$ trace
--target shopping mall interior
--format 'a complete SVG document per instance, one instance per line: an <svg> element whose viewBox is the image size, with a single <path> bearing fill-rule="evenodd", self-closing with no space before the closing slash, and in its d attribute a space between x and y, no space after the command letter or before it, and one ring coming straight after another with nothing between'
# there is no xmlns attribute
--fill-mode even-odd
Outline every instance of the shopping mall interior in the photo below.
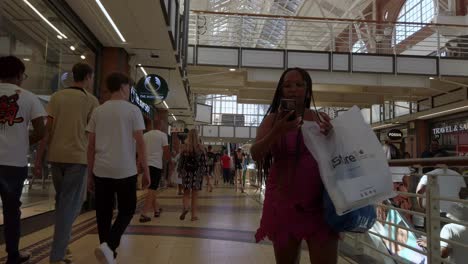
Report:
<svg viewBox="0 0 468 264"><path fill-rule="evenodd" d="M277 159L255 159L255 149L271 130L261 126L268 116L276 113L271 107L281 86L282 74L286 69L298 67L310 75L312 82L310 109L311 113L321 112L330 118L334 130L347 129L340 125L357 106L362 126L373 131L369 139L359 136L346 138L346 142L379 142L386 163L377 174L387 175L392 194L370 205L376 213L373 225L361 232L338 232L337 263L402 263L407 264L466 263L468 248L468 200L468 63L468 0L138 0L2 0L0 4L0 56L16 55L25 64L27 77L22 87L37 95L45 109L53 94L73 84L72 66L83 61L94 68L94 85L87 90L103 104L112 96L106 86L106 77L113 72L124 73L134 81L129 101L140 109L147 129L157 122L168 138L169 148L174 158L179 153L191 130L196 129L203 147L215 153L214 172L203 180L203 186L198 196L198 219L178 220L184 209L177 179L178 168L173 159L165 160L157 193L161 215L143 223L139 219L148 193L138 181L136 213L122 237L116 261L120 263L266 263L324 263L314 256L320 255L320 239L300 237L296 260L279 260L273 234L258 242L258 231L265 218L270 178ZM48 263L54 234L55 214L55 194L50 165L44 160L42 178L33 174L38 145L31 145L28 156L28 175L22 192L20 249L31 253L30 263ZM81 213L74 222L69 246L74 258L63 263L99 263L94 252L99 243L93 192L85 195ZM225 152L231 161L230 177L240 171L240 182L223 181L221 159ZM0 263L7 260L3 235L0 239ZM291 216L288 226L296 227L302 225ZM286 210L274 213L276 217L288 217ZM455 206L462 211L458 215L449 211ZM4 220L0 217L0 230L4 231ZM450 210L442 209L447 202L452 206ZM295 156L302 152L295 144ZM277 224L276 229L287 228Z"/></svg>

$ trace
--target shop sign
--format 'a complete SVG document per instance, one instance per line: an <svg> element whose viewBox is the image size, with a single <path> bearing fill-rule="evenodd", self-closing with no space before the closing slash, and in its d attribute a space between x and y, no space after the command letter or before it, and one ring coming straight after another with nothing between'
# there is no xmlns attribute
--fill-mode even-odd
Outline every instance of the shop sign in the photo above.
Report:
<svg viewBox="0 0 468 264"><path fill-rule="evenodd" d="M452 133L456 133L461 132L468 131L468 122L464 123L463 123L446 126L442 127L434 128L432 130L434 135L445 134Z"/></svg>
<svg viewBox="0 0 468 264"><path fill-rule="evenodd" d="M160 103L167 98L168 92L169 91L167 82L160 76L155 74L149 74L139 80L136 86L136 90L141 100L147 104L151 105L155 105Z"/></svg>
<svg viewBox="0 0 468 264"><path fill-rule="evenodd" d="M149 115L151 115L151 107L146 103L142 100L140 98L134 87L132 87L130 93L130 102L136 105L145 113Z"/></svg>
<svg viewBox="0 0 468 264"><path fill-rule="evenodd" d="M397 129L394 129L390 130L387 134L388 138L392 140L401 140L403 137L403 132L401 130Z"/></svg>

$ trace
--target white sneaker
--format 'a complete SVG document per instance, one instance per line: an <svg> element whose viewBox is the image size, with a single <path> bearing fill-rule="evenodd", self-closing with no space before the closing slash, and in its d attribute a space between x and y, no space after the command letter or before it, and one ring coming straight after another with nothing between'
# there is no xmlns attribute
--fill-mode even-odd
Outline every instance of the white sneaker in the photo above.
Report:
<svg viewBox="0 0 468 264"><path fill-rule="evenodd" d="M100 246L95 249L95 255L98 261L102 264L115 264L114 253L109 247L107 243L102 243Z"/></svg>

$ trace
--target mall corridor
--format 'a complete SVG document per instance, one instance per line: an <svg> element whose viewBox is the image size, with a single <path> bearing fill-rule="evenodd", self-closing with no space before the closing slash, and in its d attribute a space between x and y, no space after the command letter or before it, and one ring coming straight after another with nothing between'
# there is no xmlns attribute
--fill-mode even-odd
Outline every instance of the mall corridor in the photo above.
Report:
<svg viewBox="0 0 468 264"><path fill-rule="evenodd" d="M200 193L199 216L200 220L192 222L189 217L183 221L178 220L182 209L181 196L177 195L174 188L165 189L161 191L160 202L163 212L160 218L155 218L150 222L143 224L138 223L139 214L144 196L143 193L139 193L138 209L122 240L118 253L117 263L158 263L224 264L250 263L267 264L274 263L273 246L268 242L255 245L254 234L258 226L262 207L259 194L253 189L249 189L246 194L235 193L233 188L227 187L217 187L210 193L205 190ZM70 246L75 264L88 264L97 263L94 253L94 249L98 244L97 230L94 210L81 215L74 225L72 239ZM32 253L31 264L40 263L49 263L48 257L52 240L53 226L23 237L21 241L21 248ZM305 247L301 256L301 263L310 263L307 251ZM4 261L4 251L1 251L0 263ZM340 263L354 263L340 258Z"/></svg>

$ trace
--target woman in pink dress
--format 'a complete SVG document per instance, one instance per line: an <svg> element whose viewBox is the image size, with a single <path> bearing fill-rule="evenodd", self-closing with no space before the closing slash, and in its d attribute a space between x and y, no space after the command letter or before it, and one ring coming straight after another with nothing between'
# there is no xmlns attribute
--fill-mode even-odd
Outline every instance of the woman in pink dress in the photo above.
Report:
<svg viewBox="0 0 468 264"><path fill-rule="evenodd" d="M305 240L308 245L311 263L323 264L336 263L337 259L337 246L338 234L332 231L325 221L323 216L322 201L323 186L321 181L317 163L304 144L300 127L303 119L309 121L314 121L319 123L322 133L327 134L333 128L327 115L310 110L311 99L313 100L311 76L304 70L299 68L285 70L280 79L272 103L265 118L258 130L256 141L251 150L253 159L259 161L272 156L273 163L267 182L263 212L260 227L256 234L257 242L267 237L273 242L276 262L282 264L290 264L299 263L301 241ZM281 99L295 99L298 110L286 112L280 107ZM321 115L320 121L317 114Z"/></svg>

